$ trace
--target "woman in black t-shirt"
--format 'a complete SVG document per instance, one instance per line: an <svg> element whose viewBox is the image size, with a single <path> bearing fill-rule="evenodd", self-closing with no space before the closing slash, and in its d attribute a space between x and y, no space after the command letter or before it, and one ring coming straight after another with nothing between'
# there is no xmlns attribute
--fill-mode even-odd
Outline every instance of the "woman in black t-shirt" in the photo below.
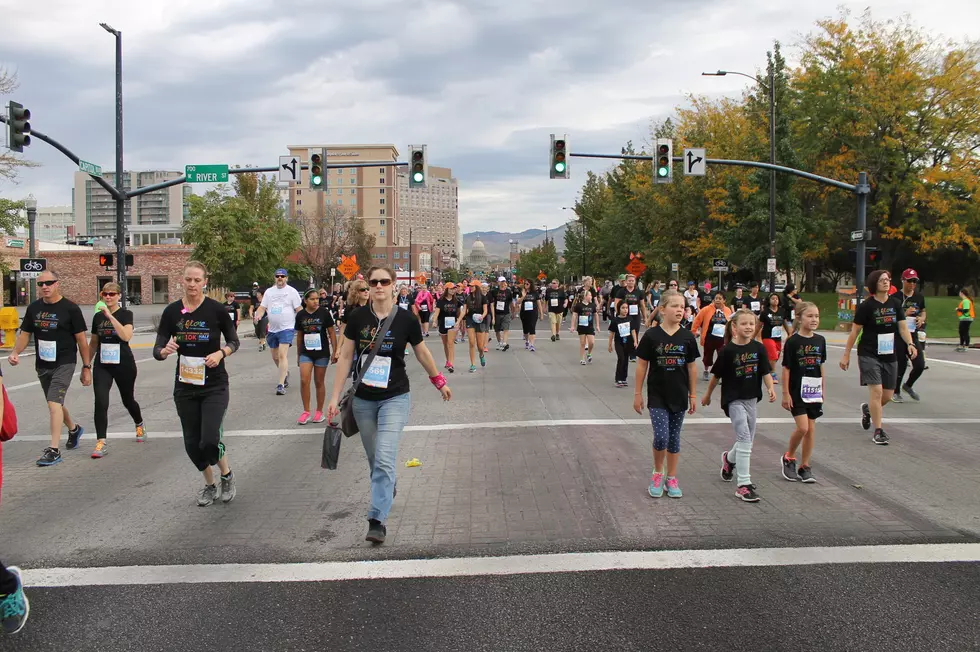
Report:
<svg viewBox="0 0 980 652"><path fill-rule="evenodd" d="M469 339L469 355L471 364L469 370L472 374L476 369L476 357L478 353L481 366L486 367L485 350L488 338L488 310L489 302L483 292L479 281L475 280L471 282L471 291L466 300L466 326Z"/></svg>
<svg viewBox="0 0 980 652"><path fill-rule="evenodd" d="M595 319L599 310L591 291L585 290L575 302L572 309L573 321L576 326L580 342L580 364L585 365L592 362L592 351L595 345Z"/></svg>
<svg viewBox="0 0 980 652"><path fill-rule="evenodd" d="M443 293L436 302L433 317L437 325L442 342L446 359L445 367L450 373L454 373L454 353L456 336L461 328L461 322L465 315L465 306L457 294L457 289L455 283L449 282L444 287Z"/></svg>
<svg viewBox="0 0 980 652"><path fill-rule="evenodd" d="M168 305L161 316L153 352L156 360L164 360L175 353L179 356L175 372L174 400L181 423L186 454L203 475L206 487L198 493L198 506L209 506L219 497L229 503L236 495L236 482L227 460L225 445L222 439L222 424L229 402L229 383L224 360L239 348L238 336L230 316L219 302L204 296L203 289L208 279L206 267L198 261L189 261L183 271L183 298ZM212 468L218 466L221 474L219 487L216 483ZM222 335L226 341L223 347L220 342Z"/></svg>
<svg viewBox="0 0 980 652"><path fill-rule="evenodd" d="M106 283L101 290L101 302L95 306L101 310L93 317L89 349L93 354L93 385L95 401L94 418L97 434L97 444L91 458L103 458L109 452L106 441L108 421L109 394L114 381L117 386L122 402L135 422L136 442L144 442L145 433L141 409L134 396L137 368L129 342L133 335L133 312L119 307L120 287L117 283Z"/></svg>
<svg viewBox="0 0 980 652"><path fill-rule="evenodd" d="M535 351L534 345L536 337L536 326L539 314L539 308L537 304L538 293L534 290L531 282L527 280L523 282L519 303L519 310L526 350L533 352Z"/></svg>
<svg viewBox="0 0 980 652"><path fill-rule="evenodd" d="M404 358L407 344L414 348L415 356L445 400L450 400L452 394L423 340L420 322L406 310L399 310L394 303L394 271L383 267L372 267L366 275L371 288L369 304L349 315L345 330L345 340L326 417L332 422L338 418L340 394L345 384L346 370L352 362L357 366L360 380L352 400L352 409L369 463L371 487L371 506L367 514L369 525L366 540L379 544L384 542L386 535L385 523L393 501L396 478L395 472L398 444L409 416L411 406L410 389ZM368 368L364 368L376 337L381 337L380 349ZM381 326L388 318L392 310L396 311L387 332L379 332Z"/></svg>
<svg viewBox="0 0 980 652"><path fill-rule="evenodd" d="M369 293L369 289L367 283L362 279L356 279L349 284L348 293L343 312L338 320L342 326L339 338L333 354L332 362L337 365L340 353L343 347L345 338L343 327L346 326L349 315L353 313L357 308L367 304Z"/></svg>
<svg viewBox="0 0 980 652"><path fill-rule="evenodd" d="M224 304L226 310L231 317L237 330L239 323L239 312L234 292L228 291L225 295L226 300Z"/></svg>
<svg viewBox="0 0 980 652"><path fill-rule="evenodd" d="M313 423L322 423L325 419L323 413L325 398L325 375L331 354L331 349L336 349L337 344L333 318L328 309L320 305L320 295L317 290L311 288L304 293L302 310L297 313L295 323L298 360L301 373L301 397L303 404L303 411L298 420L299 425L304 425L310 421L310 378L315 382L317 405L312 419Z"/></svg>

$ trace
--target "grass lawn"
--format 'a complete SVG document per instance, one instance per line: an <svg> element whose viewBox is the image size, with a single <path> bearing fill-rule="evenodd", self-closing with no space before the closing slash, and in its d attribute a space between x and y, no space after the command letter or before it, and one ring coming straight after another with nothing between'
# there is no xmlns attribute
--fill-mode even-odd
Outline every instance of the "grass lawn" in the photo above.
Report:
<svg viewBox="0 0 980 652"><path fill-rule="evenodd" d="M954 309L959 305L960 297L935 297L925 296L928 320L926 330L929 338L958 338L958 319ZM820 329L835 330L838 323L838 295L834 293L801 293L802 299L816 303L820 310L821 318Z"/></svg>

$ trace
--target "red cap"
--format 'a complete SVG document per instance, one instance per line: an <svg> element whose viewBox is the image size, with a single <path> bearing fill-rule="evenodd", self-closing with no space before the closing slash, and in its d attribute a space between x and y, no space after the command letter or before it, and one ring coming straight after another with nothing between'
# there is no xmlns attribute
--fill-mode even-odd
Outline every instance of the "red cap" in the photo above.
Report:
<svg viewBox="0 0 980 652"><path fill-rule="evenodd" d="M907 280L911 280L913 279L918 280L918 275L916 271L912 268L908 268L903 272L901 277L903 281Z"/></svg>

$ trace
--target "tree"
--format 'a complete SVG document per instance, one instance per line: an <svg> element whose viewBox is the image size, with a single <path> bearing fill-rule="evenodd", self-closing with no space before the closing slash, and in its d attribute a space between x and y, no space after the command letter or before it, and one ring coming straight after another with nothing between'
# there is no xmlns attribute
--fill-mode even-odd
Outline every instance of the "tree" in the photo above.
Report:
<svg viewBox="0 0 980 652"><path fill-rule="evenodd" d="M550 279L559 277L561 270L554 240L549 239L536 247L521 253L516 266L518 277L525 279L536 279L542 271Z"/></svg>
<svg viewBox="0 0 980 652"><path fill-rule="evenodd" d="M295 219L295 223L300 233L300 244L297 251L300 262L308 267L317 283L329 281L331 268L335 268L343 255L356 255L358 261L369 261L371 249L375 246L375 237L365 231L362 221L342 207L327 203L319 214L307 215L301 212Z"/></svg>

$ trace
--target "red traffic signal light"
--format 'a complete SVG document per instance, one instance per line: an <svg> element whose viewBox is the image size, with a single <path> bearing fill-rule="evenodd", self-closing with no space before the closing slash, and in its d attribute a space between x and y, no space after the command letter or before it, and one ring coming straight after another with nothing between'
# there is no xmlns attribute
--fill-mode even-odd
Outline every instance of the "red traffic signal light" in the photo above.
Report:
<svg viewBox="0 0 980 652"><path fill-rule="evenodd" d="M99 262L100 266L107 267L111 267L114 262L114 258L113 254L99 254Z"/></svg>

